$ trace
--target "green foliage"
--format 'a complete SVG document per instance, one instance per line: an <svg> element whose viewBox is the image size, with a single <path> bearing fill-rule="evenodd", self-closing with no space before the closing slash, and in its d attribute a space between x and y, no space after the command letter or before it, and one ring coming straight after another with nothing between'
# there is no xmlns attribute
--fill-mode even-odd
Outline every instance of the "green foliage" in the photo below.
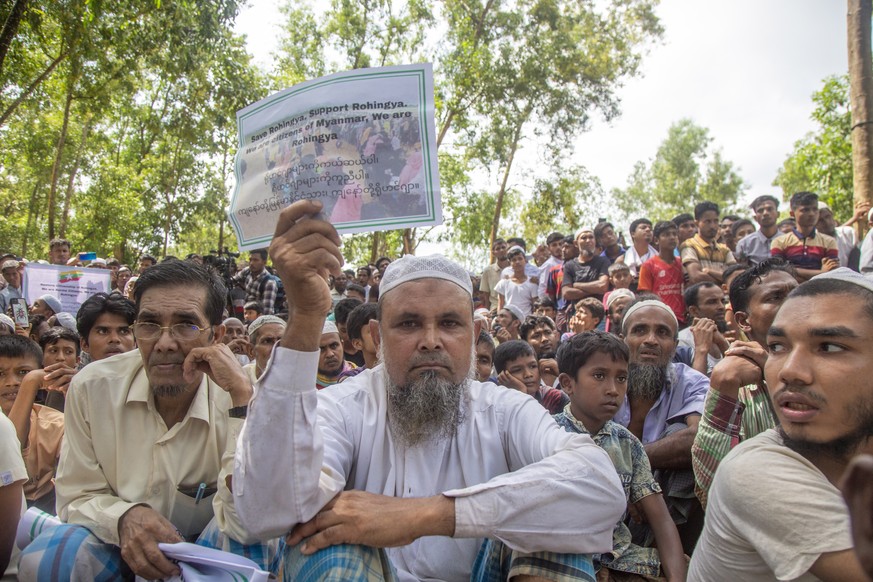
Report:
<svg viewBox="0 0 873 582"><path fill-rule="evenodd" d="M821 199L827 202L839 219L848 220L853 214L853 171L851 133L851 115L849 109L849 83L847 75L827 78L822 89L811 96L816 106L811 116L819 128L795 142L793 152L786 158L772 185L782 188L784 200L788 200L793 193L800 191L812 191L817 193Z"/></svg>
<svg viewBox="0 0 873 582"><path fill-rule="evenodd" d="M557 231L566 234L574 233L584 224L596 225L598 212L604 205L604 192L598 179L587 172L583 167L575 166L557 174L557 180L547 180L541 179L537 181L533 198L524 203L520 215L523 238L528 241L542 241L551 232Z"/></svg>
<svg viewBox="0 0 873 582"><path fill-rule="evenodd" d="M645 208L645 215L652 220L667 220L682 212L689 212L698 202L711 201L719 205L723 213L736 210L737 203L746 187L734 164L724 159L720 151L714 148L708 129L699 126L689 119L683 119L671 125L667 137L660 145L654 157L648 165L641 161L636 163L625 189L613 189L613 196L621 211L629 218L640 217L640 208Z"/></svg>

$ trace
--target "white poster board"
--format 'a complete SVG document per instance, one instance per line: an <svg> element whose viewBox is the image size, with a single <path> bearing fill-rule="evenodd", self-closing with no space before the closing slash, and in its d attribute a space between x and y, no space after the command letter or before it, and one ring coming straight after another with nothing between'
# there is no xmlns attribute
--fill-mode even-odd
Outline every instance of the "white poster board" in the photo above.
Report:
<svg viewBox="0 0 873 582"><path fill-rule="evenodd" d="M281 210L300 199L319 199L324 205L323 215L343 234L434 225L442 222L434 117L432 65L414 65L355 70L308 81L272 95L238 112L239 144L235 167L237 184L228 214L243 251L269 246Z"/></svg>
<svg viewBox="0 0 873 582"><path fill-rule="evenodd" d="M83 302L97 292L110 292L110 271L105 269L96 269L29 263L24 270L24 279L23 286L25 299L30 305L41 296L47 294L53 295L61 301L62 311L75 315Z"/></svg>

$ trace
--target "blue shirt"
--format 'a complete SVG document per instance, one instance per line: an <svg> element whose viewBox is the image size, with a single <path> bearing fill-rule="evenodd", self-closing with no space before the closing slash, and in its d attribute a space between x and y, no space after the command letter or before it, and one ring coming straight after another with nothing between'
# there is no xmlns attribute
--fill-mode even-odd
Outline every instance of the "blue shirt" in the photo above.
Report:
<svg viewBox="0 0 873 582"><path fill-rule="evenodd" d="M647 414L643 427L642 442L646 444L659 440L664 433L668 425L677 422L684 422L685 417L692 414L702 415L705 398L710 386L708 377L684 364L671 362L668 367L668 378L657 400ZM623 404L616 414L613 420L627 428L631 418L629 402L626 396Z"/></svg>

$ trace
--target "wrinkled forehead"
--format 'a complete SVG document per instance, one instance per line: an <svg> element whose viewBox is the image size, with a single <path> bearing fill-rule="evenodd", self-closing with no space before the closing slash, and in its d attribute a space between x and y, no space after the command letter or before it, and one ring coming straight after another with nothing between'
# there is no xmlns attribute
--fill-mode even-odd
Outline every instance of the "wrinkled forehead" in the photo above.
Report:
<svg viewBox="0 0 873 582"><path fill-rule="evenodd" d="M623 322L625 330L630 330L635 326L644 325L648 327L658 327L665 326L671 330L674 335L677 331L677 325L673 318L664 309L654 306L647 306L634 311L629 317L626 315Z"/></svg>
<svg viewBox="0 0 873 582"><path fill-rule="evenodd" d="M404 282L381 295L379 301L382 312L413 311L422 315L434 314L440 312L455 311L468 317L472 322L473 312L473 305L471 296L457 284L449 280L431 277L424 277Z"/></svg>

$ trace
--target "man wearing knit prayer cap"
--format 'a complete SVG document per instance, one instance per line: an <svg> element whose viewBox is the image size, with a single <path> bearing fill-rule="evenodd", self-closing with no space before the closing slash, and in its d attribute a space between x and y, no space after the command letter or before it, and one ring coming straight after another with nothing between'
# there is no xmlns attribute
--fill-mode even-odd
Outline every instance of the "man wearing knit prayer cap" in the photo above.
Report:
<svg viewBox="0 0 873 582"><path fill-rule="evenodd" d="M691 461L691 449L696 433L709 383L706 376L684 364L672 362L678 343L678 321L672 309L660 300L639 298L628 304L622 320L622 336L630 351L626 398L613 420L627 427L643 443L656 479L660 482L668 508L679 530L686 553L690 553L694 542L702 529L702 509L694 494L694 483ZM635 531L632 523L635 539L639 536L649 536L646 525Z"/></svg>
<svg viewBox="0 0 873 582"><path fill-rule="evenodd" d="M342 373L355 368L355 364L345 361L344 353L341 339L337 325L332 321L325 321L319 345L318 373L316 377L316 388L320 390L338 383Z"/></svg>
<svg viewBox="0 0 873 582"><path fill-rule="evenodd" d="M380 364L323 391L314 390L324 319L332 304L327 275L340 273L340 239L332 225L314 216L323 208L319 202L300 201L282 211L270 252L292 306L289 324L257 385L237 451L232 488L241 519L253 537L268 538L289 533L283 572L287 580L301 580L315 568L338 579L461 580L507 580L512 569L513 580L594 580L594 568L589 554L612 549L611 531L627 505L609 457L586 436L562 432L542 407L530 396L474 380L474 342L481 324L473 322L472 284L465 269L441 256L405 257L389 264L380 284L377 319L368 323L380 349Z"/></svg>

